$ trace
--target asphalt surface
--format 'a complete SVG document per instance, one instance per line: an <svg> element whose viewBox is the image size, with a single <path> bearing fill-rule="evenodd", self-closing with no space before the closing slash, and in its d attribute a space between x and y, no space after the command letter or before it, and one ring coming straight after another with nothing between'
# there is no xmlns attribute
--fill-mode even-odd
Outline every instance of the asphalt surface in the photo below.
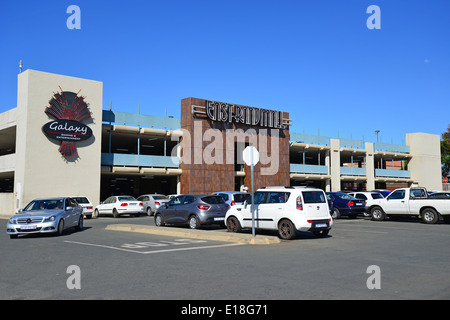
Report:
<svg viewBox="0 0 450 320"><path fill-rule="evenodd" d="M450 264L450 224L425 225L416 219L376 222L361 218L352 220L344 218L336 221L328 237L320 239L308 233L300 233L295 240L265 245L254 245L232 242L109 230L107 226L121 224L154 225L152 217L124 217L116 218L102 217L98 219L86 220L82 231L69 230L63 236L32 235L11 239L5 234L7 220L0 219L0 271L0 299L147 299L151 300L172 299L207 300L242 299L250 300L333 299L450 299L450 280L447 269ZM367 282L369 277L368 268L373 265L379 267L380 289L368 289ZM67 283L79 283L80 289L69 289ZM80 269L79 278L75 279L72 265ZM216 227L209 227L206 231L227 232ZM257 232L261 235L276 236L274 232ZM190 229L176 227L186 232Z"/></svg>

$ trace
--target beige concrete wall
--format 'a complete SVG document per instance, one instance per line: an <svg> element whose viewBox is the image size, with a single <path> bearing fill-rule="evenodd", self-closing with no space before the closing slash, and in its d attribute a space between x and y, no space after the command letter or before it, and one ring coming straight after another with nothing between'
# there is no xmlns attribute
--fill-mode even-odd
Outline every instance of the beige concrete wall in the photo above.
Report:
<svg viewBox="0 0 450 320"><path fill-rule="evenodd" d="M410 152L413 156L408 164L408 168L411 173L411 178L421 186L433 191L437 191L442 190L442 182L440 144L440 136L438 135L423 133L411 133L406 135L406 143L410 148Z"/></svg>
<svg viewBox="0 0 450 320"><path fill-rule="evenodd" d="M330 144L331 148L330 153L330 163L331 185L331 191L334 192L339 191L341 190L340 167L340 144L339 139L330 139Z"/></svg>
<svg viewBox="0 0 450 320"><path fill-rule="evenodd" d="M365 161L366 177L367 181L366 182L366 190L374 190L375 188L375 173L374 152L374 144L372 143L367 142L365 143L366 153L365 157L366 163Z"/></svg>
<svg viewBox="0 0 450 320"><path fill-rule="evenodd" d="M41 197L72 196L88 196L94 205L98 204L100 195L101 145L102 99L102 82L83 79L31 70L28 70L18 75L18 102L16 115L17 131L16 148L15 201L16 209L21 208L33 199ZM71 91L76 93L81 90L80 95L87 96L85 100L89 105L93 120L84 122L93 130L93 137L85 141L76 143L79 156L75 158L65 158L58 152L60 142L47 138L42 131L42 126L50 121L55 120L44 112L54 94L60 90L59 86L64 91Z"/></svg>

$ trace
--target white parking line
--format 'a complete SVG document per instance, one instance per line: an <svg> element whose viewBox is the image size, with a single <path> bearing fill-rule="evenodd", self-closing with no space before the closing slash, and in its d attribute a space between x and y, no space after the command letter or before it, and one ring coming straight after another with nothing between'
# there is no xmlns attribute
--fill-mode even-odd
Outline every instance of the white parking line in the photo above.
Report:
<svg viewBox="0 0 450 320"><path fill-rule="evenodd" d="M244 245L242 243L223 244L219 245L202 246L196 247L181 248L167 249L158 250L146 251L140 251L122 248L115 247L111 246L96 244L87 243L74 241L65 241L63 242L69 243L91 246L106 248L111 249L122 251L137 253L142 254L149 254L160 253L169 252L180 251L195 250L204 249L215 248Z"/></svg>

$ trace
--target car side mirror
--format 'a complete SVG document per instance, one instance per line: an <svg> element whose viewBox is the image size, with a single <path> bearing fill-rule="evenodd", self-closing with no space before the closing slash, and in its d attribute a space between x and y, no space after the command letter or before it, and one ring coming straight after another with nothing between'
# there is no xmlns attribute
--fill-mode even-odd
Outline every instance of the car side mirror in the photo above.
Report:
<svg viewBox="0 0 450 320"><path fill-rule="evenodd" d="M66 212L67 211L74 209L70 206L67 206L66 208Z"/></svg>

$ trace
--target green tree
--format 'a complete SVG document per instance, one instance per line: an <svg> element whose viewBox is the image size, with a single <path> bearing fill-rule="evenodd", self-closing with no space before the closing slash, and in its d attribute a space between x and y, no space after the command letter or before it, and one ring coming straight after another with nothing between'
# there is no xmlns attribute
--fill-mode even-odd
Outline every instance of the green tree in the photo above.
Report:
<svg viewBox="0 0 450 320"><path fill-rule="evenodd" d="M441 148L441 156L442 172L442 176L445 177L449 176L450 172L450 123L447 129L447 132L442 133Z"/></svg>

